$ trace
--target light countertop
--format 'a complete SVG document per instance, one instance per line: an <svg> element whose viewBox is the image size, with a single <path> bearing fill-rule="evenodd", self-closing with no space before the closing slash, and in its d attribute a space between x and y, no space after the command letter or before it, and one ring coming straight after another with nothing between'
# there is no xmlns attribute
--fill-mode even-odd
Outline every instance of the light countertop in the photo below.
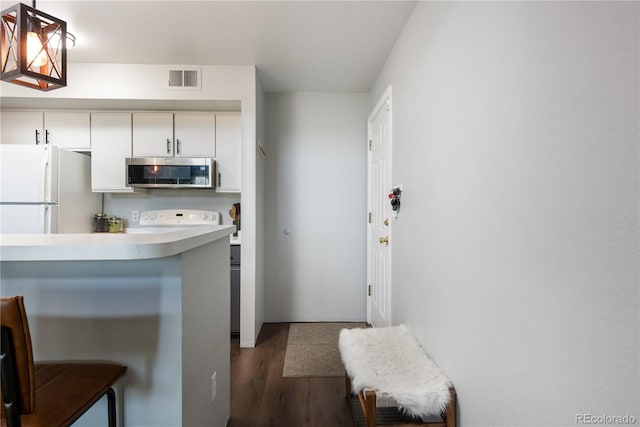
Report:
<svg viewBox="0 0 640 427"><path fill-rule="evenodd" d="M6 234L0 235L0 261L59 261L82 260L129 260L158 258L176 255L194 248L223 238L230 242L229 234L233 232L234 227L226 225L205 225L152 233L103 233L81 234Z"/></svg>

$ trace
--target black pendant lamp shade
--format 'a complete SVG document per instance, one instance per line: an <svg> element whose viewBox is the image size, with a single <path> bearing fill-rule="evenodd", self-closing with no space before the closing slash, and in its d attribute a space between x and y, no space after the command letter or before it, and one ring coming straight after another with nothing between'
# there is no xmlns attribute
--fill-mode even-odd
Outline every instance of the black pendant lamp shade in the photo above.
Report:
<svg viewBox="0 0 640 427"><path fill-rule="evenodd" d="M0 80L9 82L32 88L46 91L66 86L67 42L66 22L21 3L19 3L1 12L2 25L1 30L1 61Z"/></svg>

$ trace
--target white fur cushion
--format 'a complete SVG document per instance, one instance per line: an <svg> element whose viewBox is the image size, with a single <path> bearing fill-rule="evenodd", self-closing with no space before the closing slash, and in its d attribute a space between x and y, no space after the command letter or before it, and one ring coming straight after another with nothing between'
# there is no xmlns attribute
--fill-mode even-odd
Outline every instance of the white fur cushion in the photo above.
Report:
<svg viewBox="0 0 640 427"><path fill-rule="evenodd" d="M357 329L342 329L339 338L339 348L346 371L351 379L353 392L358 393L367 387L388 395L395 400L400 408L409 414L420 417L426 417L430 415L438 415L445 409L450 399L449 388L453 386L450 380L428 355L404 325L394 327Z"/></svg>

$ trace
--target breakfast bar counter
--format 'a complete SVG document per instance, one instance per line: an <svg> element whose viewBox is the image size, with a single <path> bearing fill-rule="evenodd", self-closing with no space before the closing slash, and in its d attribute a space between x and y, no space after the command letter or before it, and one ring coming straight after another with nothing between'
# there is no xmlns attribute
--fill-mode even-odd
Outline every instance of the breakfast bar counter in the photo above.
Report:
<svg viewBox="0 0 640 427"><path fill-rule="evenodd" d="M120 426L225 426L229 418L230 402L229 330L230 326L229 262L231 226L208 225L159 232L34 235L0 235L0 292L3 296L23 294L30 327L35 360L111 360L128 365L128 374L116 389L120 401L118 420ZM100 402L82 416L73 427L106 425L106 402Z"/></svg>
<svg viewBox="0 0 640 427"><path fill-rule="evenodd" d="M236 229L232 226L220 225L203 225L196 227L170 228L156 232L135 232L142 229L130 229L124 233L59 234L6 234L0 235L0 260L5 261L119 260L127 260L157 258L175 255L215 240L226 238Z"/></svg>

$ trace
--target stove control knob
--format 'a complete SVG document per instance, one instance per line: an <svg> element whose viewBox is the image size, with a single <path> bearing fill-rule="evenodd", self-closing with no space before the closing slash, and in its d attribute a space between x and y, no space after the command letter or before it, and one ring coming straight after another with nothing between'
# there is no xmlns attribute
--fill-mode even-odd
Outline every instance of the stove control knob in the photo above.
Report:
<svg viewBox="0 0 640 427"><path fill-rule="evenodd" d="M208 215L209 214L205 213L203 214L202 215L202 219L204 220L208 220L209 218L208 219Z"/></svg>
<svg viewBox="0 0 640 427"><path fill-rule="evenodd" d="M149 219L149 215L146 213L145 212L142 216L143 221L144 220L148 220Z"/></svg>

